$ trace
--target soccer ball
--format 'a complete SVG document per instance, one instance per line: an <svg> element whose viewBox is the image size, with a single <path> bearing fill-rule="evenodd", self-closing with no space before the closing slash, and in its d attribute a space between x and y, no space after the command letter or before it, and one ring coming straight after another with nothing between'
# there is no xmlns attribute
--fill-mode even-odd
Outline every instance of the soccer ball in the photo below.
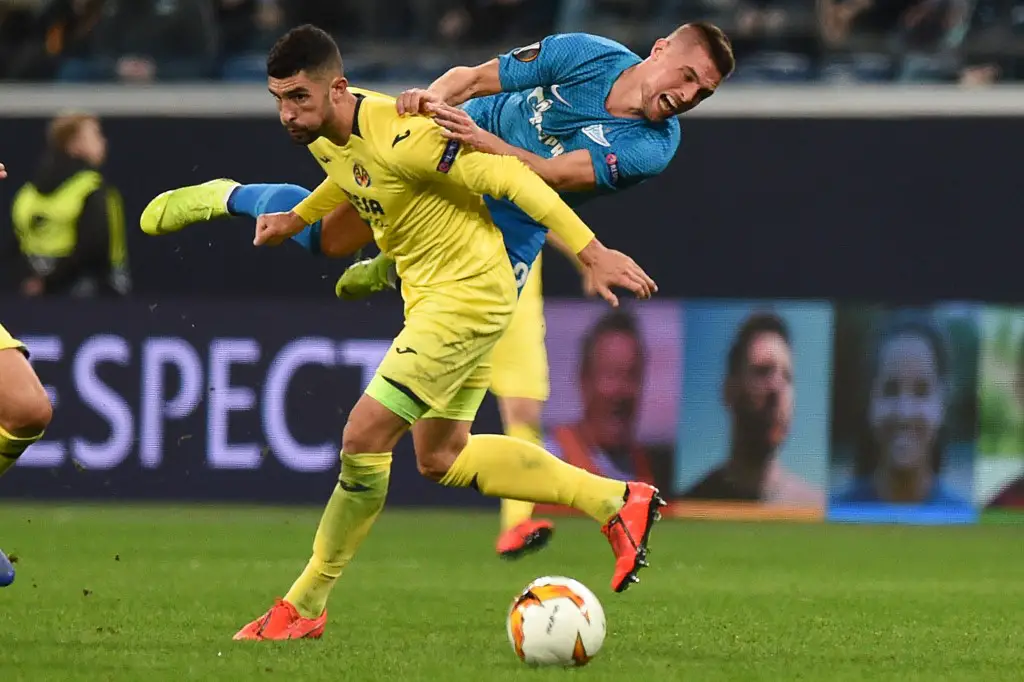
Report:
<svg viewBox="0 0 1024 682"><path fill-rule="evenodd" d="M580 582L566 577L542 577L531 583L513 602L507 618L507 634L516 654L527 664L539 666L584 666L600 651L606 635L606 621L603 609L596 596Z"/></svg>

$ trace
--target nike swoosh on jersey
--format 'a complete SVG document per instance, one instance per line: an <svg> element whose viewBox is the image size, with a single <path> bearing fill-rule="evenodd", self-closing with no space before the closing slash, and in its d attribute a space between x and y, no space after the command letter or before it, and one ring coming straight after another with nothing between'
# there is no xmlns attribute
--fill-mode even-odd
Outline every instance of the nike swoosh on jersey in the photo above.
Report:
<svg viewBox="0 0 1024 682"><path fill-rule="evenodd" d="M567 106L572 107L570 103L561 96L558 90L560 86L556 84L550 87L551 92L554 97Z"/></svg>

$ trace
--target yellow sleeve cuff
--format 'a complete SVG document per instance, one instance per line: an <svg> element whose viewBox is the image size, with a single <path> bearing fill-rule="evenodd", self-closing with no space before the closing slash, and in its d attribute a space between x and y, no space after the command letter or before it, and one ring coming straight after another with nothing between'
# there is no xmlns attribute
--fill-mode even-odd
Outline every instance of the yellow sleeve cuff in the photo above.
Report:
<svg viewBox="0 0 1024 682"><path fill-rule="evenodd" d="M347 197L342 189L327 177L312 193L291 210L297 215L308 225L316 222L329 214L338 206L347 201Z"/></svg>
<svg viewBox="0 0 1024 682"><path fill-rule="evenodd" d="M322 212L315 206L305 205L308 199L295 206L292 210L297 215L308 225L312 224L326 216L330 211Z"/></svg>
<svg viewBox="0 0 1024 682"><path fill-rule="evenodd" d="M573 253L577 254L585 248L589 243L595 239L595 234L576 214L569 206L559 199L553 205L545 217L543 224L560 238Z"/></svg>

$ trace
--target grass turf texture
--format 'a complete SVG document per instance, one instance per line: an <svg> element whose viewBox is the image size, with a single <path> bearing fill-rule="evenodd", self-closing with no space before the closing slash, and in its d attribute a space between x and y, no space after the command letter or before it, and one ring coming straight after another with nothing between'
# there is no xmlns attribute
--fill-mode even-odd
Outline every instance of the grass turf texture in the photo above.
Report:
<svg viewBox="0 0 1024 682"><path fill-rule="evenodd" d="M320 642L238 643L229 639L239 627L265 610L274 596L283 594L307 557L319 510L293 509L42 506L0 505L0 544L18 557L16 583L0 592L0 676L4 680L298 680L390 680L473 681L583 679L590 681L667 680L791 680L854 681L1020 680L1023 636L1022 531L1015 525L939 528L661 522L653 538L652 567L642 573L642 583L621 596L610 593L611 554L595 525L579 519L561 520L549 550L515 563L499 562L492 549L497 518L493 515L387 511L332 597L327 633ZM533 578L549 574L571 575L593 588L604 605L610 626L604 649L587 668L572 671L527 669L514 657L505 635L504 617L511 598Z"/></svg>

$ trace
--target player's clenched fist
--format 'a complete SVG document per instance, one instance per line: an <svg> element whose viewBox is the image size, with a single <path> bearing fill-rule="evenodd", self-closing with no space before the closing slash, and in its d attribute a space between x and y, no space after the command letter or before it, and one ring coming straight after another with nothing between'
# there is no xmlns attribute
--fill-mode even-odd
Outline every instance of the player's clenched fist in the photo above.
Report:
<svg viewBox="0 0 1024 682"><path fill-rule="evenodd" d="M611 287L616 286L629 290L640 299L647 299L657 292L657 285L632 258L618 251L609 249L595 239L577 254L584 271L585 286L588 293L597 293L614 307L618 307L618 297L612 292Z"/></svg>
<svg viewBox="0 0 1024 682"><path fill-rule="evenodd" d="M303 219L293 212L280 212L260 215L257 219L254 241L255 246L267 245L276 246L297 234L306 226Z"/></svg>
<svg viewBox="0 0 1024 682"><path fill-rule="evenodd" d="M428 113L427 104L443 104L441 97L435 93L428 90L415 88L407 90L400 94L396 101L396 107L399 114L403 115L407 114L412 115Z"/></svg>
<svg viewBox="0 0 1024 682"><path fill-rule="evenodd" d="M3 179L7 177L7 174L6 169L3 163L0 163L0 179Z"/></svg>

